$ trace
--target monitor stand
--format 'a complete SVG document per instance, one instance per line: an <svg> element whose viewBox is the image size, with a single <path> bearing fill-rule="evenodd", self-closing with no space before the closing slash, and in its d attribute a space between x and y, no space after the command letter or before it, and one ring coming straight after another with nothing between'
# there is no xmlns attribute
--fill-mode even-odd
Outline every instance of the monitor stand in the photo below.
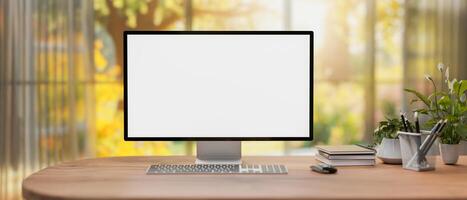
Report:
<svg viewBox="0 0 467 200"><path fill-rule="evenodd" d="M197 141L197 155L196 164L241 164L241 141Z"/></svg>

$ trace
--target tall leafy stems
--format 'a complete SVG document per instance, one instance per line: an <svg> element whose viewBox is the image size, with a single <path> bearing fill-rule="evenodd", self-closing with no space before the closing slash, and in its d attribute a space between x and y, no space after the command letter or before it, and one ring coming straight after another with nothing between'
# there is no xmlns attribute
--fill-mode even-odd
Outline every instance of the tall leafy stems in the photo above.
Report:
<svg viewBox="0 0 467 200"><path fill-rule="evenodd" d="M433 78L429 75L425 75L425 78L430 82L434 89L433 93L428 96L426 96L412 89L403 89L406 91L418 97L410 102L412 104L416 102L422 102L424 107L414 110L422 114L429 115L430 119L425 123L426 127L432 127L439 119L447 119L448 121L440 137L442 144L458 144L463 139L467 139L467 107L466 102L467 80L450 79L449 69L444 66L441 62L437 67L439 72L441 73L441 83L447 84L446 90L437 86Z"/></svg>

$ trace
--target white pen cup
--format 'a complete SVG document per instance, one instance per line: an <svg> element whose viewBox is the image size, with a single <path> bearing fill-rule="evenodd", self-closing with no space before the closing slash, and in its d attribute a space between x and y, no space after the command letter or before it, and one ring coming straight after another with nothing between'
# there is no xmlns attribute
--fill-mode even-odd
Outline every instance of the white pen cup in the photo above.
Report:
<svg viewBox="0 0 467 200"><path fill-rule="evenodd" d="M436 159L436 150L432 150L435 145L430 146L426 154L421 153L420 148L421 144L423 144L424 140L427 138L428 134L398 131L398 135L400 142L401 151L402 163L403 168L416 171L429 171L435 169Z"/></svg>

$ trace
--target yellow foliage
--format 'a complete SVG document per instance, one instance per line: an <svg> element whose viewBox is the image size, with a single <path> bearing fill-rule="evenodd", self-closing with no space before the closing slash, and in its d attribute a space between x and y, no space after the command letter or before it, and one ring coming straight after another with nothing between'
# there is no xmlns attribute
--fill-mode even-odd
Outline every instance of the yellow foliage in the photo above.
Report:
<svg viewBox="0 0 467 200"><path fill-rule="evenodd" d="M344 140L344 130L339 126L334 126L336 127L332 127L331 131L331 135L330 142L332 144L342 144Z"/></svg>
<svg viewBox="0 0 467 200"><path fill-rule="evenodd" d="M100 40L95 40L94 45L94 56L95 66L97 70L103 70L106 66L107 68L108 63L104 56L101 52L103 47L103 42Z"/></svg>
<svg viewBox="0 0 467 200"><path fill-rule="evenodd" d="M96 106L96 119L97 141L97 155L102 157L109 156L149 155L167 155L171 153L169 149L169 142L128 142L124 141L123 136L123 87L122 83L117 82L115 83L108 83L96 84L95 88ZM118 65L111 69L109 74L102 75L101 79L108 79L108 76L112 76L121 73L121 69Z"/></svg>

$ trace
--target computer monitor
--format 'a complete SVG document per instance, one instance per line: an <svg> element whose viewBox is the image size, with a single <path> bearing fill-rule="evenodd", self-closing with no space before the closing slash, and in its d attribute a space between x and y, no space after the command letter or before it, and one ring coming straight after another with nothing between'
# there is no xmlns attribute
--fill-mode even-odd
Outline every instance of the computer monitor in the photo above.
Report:
<svg viewBox="0 0 467 200"><path fill-rule="evenodd" d="M197 141L197 163L240 163L241 149L240 141L301 140L312 140L313 72L313 31L124 31L124 137L126 141Z"/></svg>

